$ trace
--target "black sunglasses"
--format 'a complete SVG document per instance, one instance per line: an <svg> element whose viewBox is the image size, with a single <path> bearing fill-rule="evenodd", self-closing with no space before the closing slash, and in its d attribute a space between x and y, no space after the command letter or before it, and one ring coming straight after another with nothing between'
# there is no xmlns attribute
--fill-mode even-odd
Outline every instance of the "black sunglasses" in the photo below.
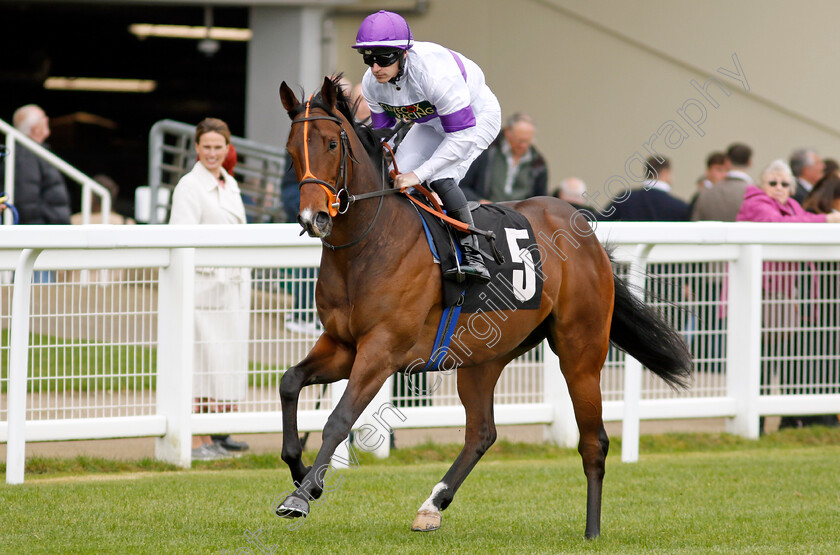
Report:
<svg viewBox="0 0 840 555"><path fill-rule="evenodd" d="M780 184L783 188L787 188L790 187L790 183L785 181L779 181L773 180L768 182L769 187L775 187L775 186Z"/></svg>
<svg viewBox="0 0 840 555"><path fill-rule="evenodd" d="M363 60L365 64L371 67L375 64L379 65L381 67L387 67L397 62L402 52L400 49L386 53L372 54L363 54Z"/></svg>

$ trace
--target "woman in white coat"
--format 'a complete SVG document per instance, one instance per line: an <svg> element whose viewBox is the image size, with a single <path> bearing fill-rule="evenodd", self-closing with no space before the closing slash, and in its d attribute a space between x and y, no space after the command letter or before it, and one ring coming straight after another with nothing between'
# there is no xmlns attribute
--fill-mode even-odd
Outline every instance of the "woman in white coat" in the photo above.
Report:
<svg viewBox="0 0 840 555"><path fill-rule="evenodd" d="M236 410L236 402L245 399L247 389L250 292L250 274L247 269L231 268L207 268L196 270L195 295L195 329L193 383L194 412L228 412ZM233 177L223 167L230 145L230 132L226 123L216 118L206 118L196 127L195 144L198 160L191 171L183 176L174 190L169 225L226 224L246 224L246 216L238 185ZM206 460L229 456L228 450L246 450L248 445L231 440L228 436L193 436L192 459Z"/></svg>

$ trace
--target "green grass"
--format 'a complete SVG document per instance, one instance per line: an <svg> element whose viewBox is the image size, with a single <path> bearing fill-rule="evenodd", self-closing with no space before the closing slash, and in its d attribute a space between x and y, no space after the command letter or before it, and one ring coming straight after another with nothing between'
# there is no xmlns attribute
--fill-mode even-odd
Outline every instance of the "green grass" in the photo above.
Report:
<svg viewBox="0 0 840 555"><path fill-rule="evenodd" d="M622 464L617 440L607 464L601 538L593 542L583 541L585 488L580 459L575 450L501 442L478 464L444 515L442 530L426 534L410 533L409 526L417 509L446 470L459 447L425 445L396 451L387 462L363 456L357 469L341 470L330 482L341 486L323 496L308 519L295 530L288 528L298 522L276 519L270 511L274 499L292 487L288 472L276 455L247 456L235 461L202 463L185 472L147 460L133 472L92 460L61 467L43 458L38 464L44 474L36 477L32 468L24 486L0 486L0 502L5 509L0 532L0 553L217 553L251 547L244 533L261 529L265 545L278 545L277 553L831 553L840 552L840 489L838 485L840 430L817 428L773 434L753 442L722 434L644 436L640 463Z"/></svg>
<svg viewBox="0 0 840 555"><path fill-rule="evenodd" d="M157 349L135 345L107 345L95 344L79 339L71 339L30 333L30 355L27 386L30 393L43 389L42 381L48 380L55 391L126 391L155 389ZM277 381L285 368L277 369L272 366L251 361L249 365L249 387L265 386L267 380L265 372L278 371ZM0 352L0 392L5 393L7 389L9 348L2 348ZM1 330L0 335L0 346L9 346L9 330Z"/></svg>
<svg viewBox="0 0 840 555"><path fill-rule="evenodd" d="M149 375L149 369L156 369L156 349L137 345L106 345L96 344L79 339L73 339L30 333L27 389L30 393L42 387L38 382L46 379L53 383L56 390L65 391L96 391L153 389L155 385L155 375ZM2 393L7 391L9 349L1 349L0 354L0 376L2 380ZM9 345L9 330L2 330L2 345Z"/></svg>

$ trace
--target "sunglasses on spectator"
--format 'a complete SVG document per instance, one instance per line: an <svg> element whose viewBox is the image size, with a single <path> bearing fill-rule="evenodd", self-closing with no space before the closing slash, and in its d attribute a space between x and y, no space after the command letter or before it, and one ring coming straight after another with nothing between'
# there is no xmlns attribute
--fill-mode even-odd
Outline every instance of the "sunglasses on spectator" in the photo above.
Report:
<svg viewBox="0 0 840 555"><path fill-rule="evenodd" d="M375 64L379 65L381 67L387 67L397 62L402 52L400 49L386 53L372 54L363 54L363 60L365 64L371 67Z"/></svg>
<svg viewBox="0 0 840 555"><path fill-rule="evenodd" d="M769 187L777 187L775 186L780 185L784 188L790 187L790 182L773 180L768 182Z"/></svg>

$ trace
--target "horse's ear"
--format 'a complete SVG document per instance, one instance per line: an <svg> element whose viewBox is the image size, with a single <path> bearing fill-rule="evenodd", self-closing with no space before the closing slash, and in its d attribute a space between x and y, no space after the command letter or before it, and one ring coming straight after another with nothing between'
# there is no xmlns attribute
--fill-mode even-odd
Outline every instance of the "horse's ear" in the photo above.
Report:
<svg viewBox="0 0 840 555"><path fill-rule="evenodd" d="M325 77L324 80L321 91L321 96L326 105L332 109L335 107L337 97L336 88L336 84L330 77Z"/></svg>
<svg viewBox="0 0 840 555"><path fill-rule="evenodd" d="M280 87L279 92L283 105L289 113L296 107L300 104L300 103L291 89L286 83L287 82L283 81Z"/></svg>

